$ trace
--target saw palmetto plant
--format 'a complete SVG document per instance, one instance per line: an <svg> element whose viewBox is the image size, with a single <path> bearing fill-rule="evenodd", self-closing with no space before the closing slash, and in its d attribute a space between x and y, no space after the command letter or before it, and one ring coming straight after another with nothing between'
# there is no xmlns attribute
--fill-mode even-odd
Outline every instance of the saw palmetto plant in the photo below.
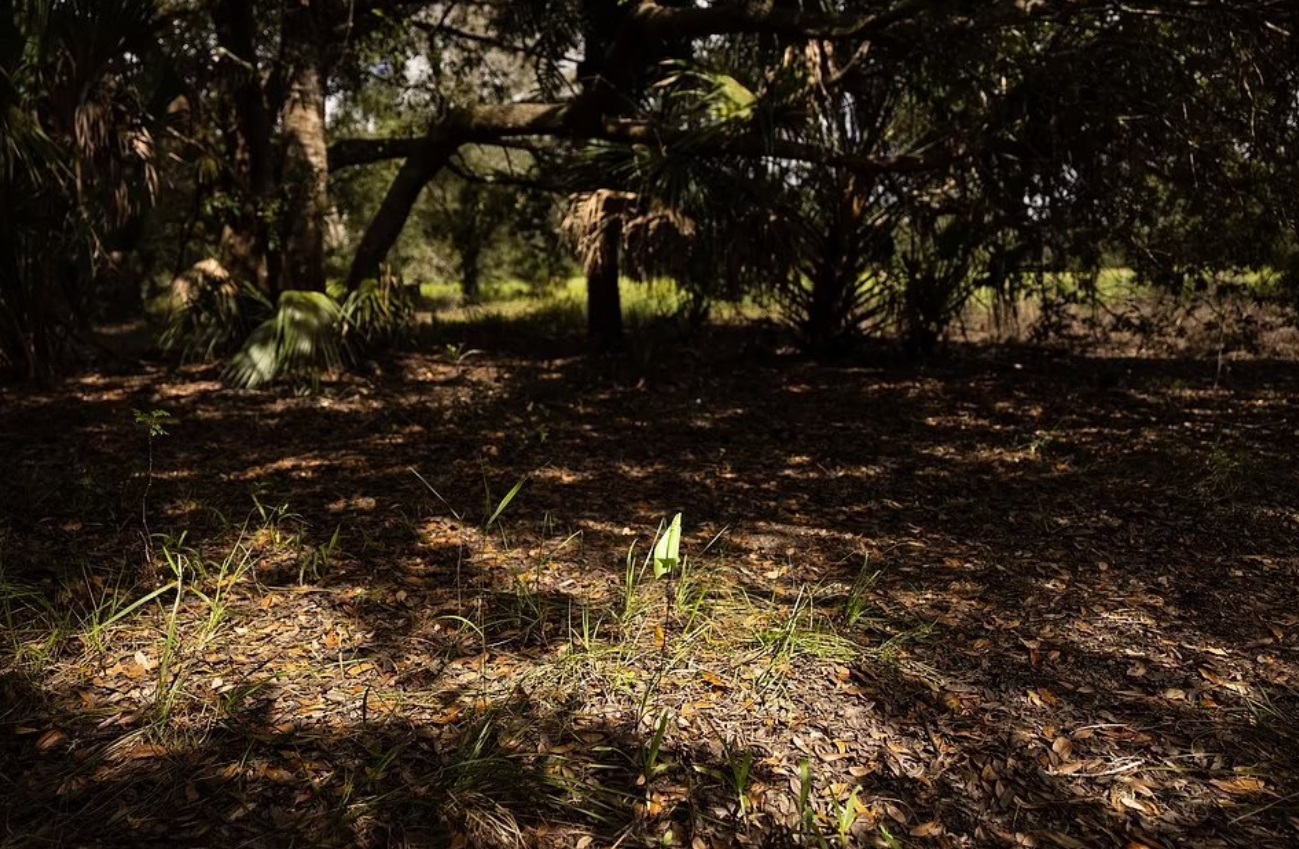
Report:
<svg viewBox="0 0 1299 849"><path fill-rule="evenodd" d="M145 60L158 53L155 31L156 4L147 0L33 0L0 3L0 204L5 212L0 218L0 365L23 371L31 378L48 379L65 361L85 324L110 258L105 239L149 202L156 185L153 136L146 104L155 93L158 77L146 73Z"/></svg>

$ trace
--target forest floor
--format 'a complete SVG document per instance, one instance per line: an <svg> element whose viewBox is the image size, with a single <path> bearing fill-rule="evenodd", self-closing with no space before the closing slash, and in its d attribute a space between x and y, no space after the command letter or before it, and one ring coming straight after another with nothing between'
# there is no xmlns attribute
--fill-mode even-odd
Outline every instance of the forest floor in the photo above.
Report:
<svg viewBox="0 0 1299 849"><path fill-rule="evenodd" d="M628 360L465 350L395 357L364 376L327 381L316 396L225 389L212 366L89 373L49 392L0 391L0 846L515 846L1252 847L1299 846L1299 362L1112 357L969 347L926 367L873 359L824 366L718 341ZM645 564L658 528L681 511L683 568L658 580Z"/></svg>

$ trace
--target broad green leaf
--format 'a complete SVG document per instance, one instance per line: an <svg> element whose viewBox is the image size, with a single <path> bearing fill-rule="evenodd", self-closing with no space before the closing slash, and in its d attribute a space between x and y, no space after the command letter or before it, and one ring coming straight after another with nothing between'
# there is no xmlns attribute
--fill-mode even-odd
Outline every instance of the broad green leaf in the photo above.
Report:
<svg viewBox="0 0 1299 849"><path fill-rule="evenodd" d="M285 376L315 376L324 371L335 370L342 366L341 329L343 314L339 305L323 292L287 290L282 292L275 313L253 330L242 349L231 358L226 370L227 380L246 388L257 388Z"/></svg>
<svg viewBox="0 0 1299 849"><path fill-rule="evenodd" d="M661 578L676 568L679 563L679 555L682 513L677 513L659 538L654 551L654 573L656 578Z"/></svg>
<svg viewBox="0 0 1299 849"><path fill-rule="evenodd" d="M715 117L723 121L746 119L751 115L757 104L757 96L750 90L732 76L724 74L715 74L712 80L715 86L712 99L711 108Z"/></svg>

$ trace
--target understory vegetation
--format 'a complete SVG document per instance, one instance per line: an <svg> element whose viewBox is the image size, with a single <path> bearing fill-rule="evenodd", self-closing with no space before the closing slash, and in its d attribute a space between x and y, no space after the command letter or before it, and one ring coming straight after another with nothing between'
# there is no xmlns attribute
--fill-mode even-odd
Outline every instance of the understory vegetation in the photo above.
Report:
<svg viewBox="0 0 1299 849"><path fill-rule="evenodd" d="M1289 0L515 0L0 0L0 847L232 847L1007 849L1269 849L1299 845L1298 489L1299 355L1299 5Z"/></svg>
<svg viewBox="0 0 1299 849"><path fill-rule="evenodd" d="M872 846L1270 845L1291 833L1296 755L1291 613L1294 460L1285 445L1295 395L1293 362L1234 347L1189 355L1186 338L1132 336L1147 352L974 347L943 365L810 364L791 352L754 356L743 323L688 346L667 343L650 361L582 358L580 313L563 333L516 301L492 315L442 315L442 353L387 358L382 373L324 380L310 396L223 389L219 366L84 377L56 392L5 396L3 450L16 461L0 515L5 844L449 846L761 845Z"/></svg>

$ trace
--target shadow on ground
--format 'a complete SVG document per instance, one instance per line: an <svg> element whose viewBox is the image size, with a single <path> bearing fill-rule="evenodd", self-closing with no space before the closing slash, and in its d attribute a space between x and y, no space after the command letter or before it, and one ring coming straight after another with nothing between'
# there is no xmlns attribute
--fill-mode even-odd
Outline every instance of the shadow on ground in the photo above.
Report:
<svg viewBox="0 0 1299 849"><path fill-rule="evenodd" d="M0 750L11 811L0 819L11 845L448 845L652 841L668 830L703 845L809 843L812 829L837 841L833 806L860 805L842 832L849 842L955 846L1287 846L1298 840L1295 657L1297 363L1105 358L970 348L924 368L870 358L828 366L750 353L724 338L645 361L489 354L398 357L373 378L337 381L316 397L228 391L204 368L81 378L50 394L4 394L0 430L7 484L0 492L0 560L8 610L92 611L110 588L160 586L162 549L213 561L239 543L255 553L257 588L232 607L222 637L187 658L193 679L267 683L257 698L221 701L232 682L216 684L164 733L138 706L150 698L117 681L148 640L86 656L84 635L35 665L30 641L5 646ZM651 711L645 681L588 675L533 686L529 665L558 665L582 628L617 619L629 547L677 510L686 516L686 548L720 591L782 603L825 598L826 618L863 648L853 662L796 661L769 703L746 684L741 663L706 657L673 673L699 680L656 690ZM638 780L661 708L672 715L661 798ZM131 411L166 410L168 435L150 439ZM740 750L757 752L748 789L731 791ZM800 762L815 762L811 809L799 809ZM515 482L527 481L490 529L483 525ZM844 598L854 598L862 624L845 625ZM85 616L62 619L71 634L84 632ZM240 646L273 626L256 651Z"/></svg>

